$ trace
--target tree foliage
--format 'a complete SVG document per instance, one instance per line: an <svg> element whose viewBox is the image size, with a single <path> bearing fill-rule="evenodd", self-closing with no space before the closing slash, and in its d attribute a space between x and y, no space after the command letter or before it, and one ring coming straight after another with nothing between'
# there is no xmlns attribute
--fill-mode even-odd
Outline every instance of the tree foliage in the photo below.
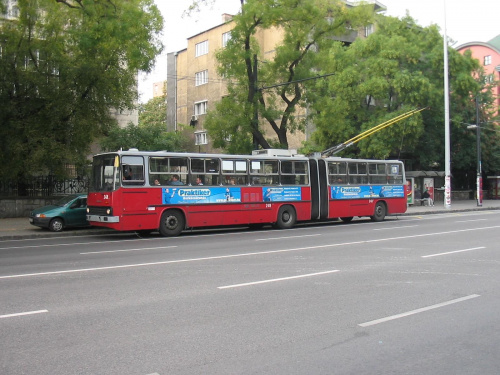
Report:
<svg viewBox="0 0 500 375"><path fill-rule="evenodd" d="M108 151L115 151L121 149L128 150L126 149L135 148L145 151L184 151L186 148L187 138L180 132L167 132L166 127L164 123L148 123L138 126L131 124L124 128L120 128L116 126L110 131L108 135L101 140L100 145L103 150Z"/></svg>
<svg viewBox="0 0 500 375"><path fill-rule="evenodd" d="M305 106L303 86L295 81L317 75L318 66L333 38L340 36L367 23L372 15L372 7L362 5L349 9L344 1L332 0L249 0L243 4L241 13L234 17L235 26L231 32L231 40L217 55L220 66L219 73L228 79L229 96L216 105L216 109L208 113L205 125L216 147L226 148L232 152L247 152L257 145L263 148L277 147L288 148L288 134L304 129L304 122L302 117L297 116L297 109L301 106ZM272 30L283 33L283 41L275 48L273 57L264 56L260 50L255 34L262 29ZM285 85L262 90L263 86L271 86L279 83L289 83ZM273 136L267 138L267 132L271 132ZM256 112L262 121L257 121ZM232 142L226 143L229 135Z"/></svg>
<svg viewBox="0 0 500 375"><path fill-rule="evenodd" d="M377 31L365 39L358 39L348 47L333 45L321 66L324 71L337 73L326 80L310 83L307 95L313 120L317 129L313 139L320 150L342 142L372 127L411 109L428 107L429 109L360 141L357 145L342 154L370 158L400 158L408 160L408 166L414 170L444 169L444 89L443 40L436 26L419 27L410 16L401 20L390 17L378 17ZM460 176L475 168L475 135L463 124L475 121L475 97L484 87L480 64L468 54L462 55L449 47L449 66L452 162L452 169L455 175ZM485 111L491 106L492 100L483 95L481 108ZM458 181L458 186L466 183Z"/></svg>
<svg viewBox="0 0 500 375"><path fill-rule="evenodd" d="M164 95L149 100L146 104L140 105L139 110L139 123L137 127L131 124L124 128L114 126L105 137L101 138L100 145L103 150L110 151L114 151L120 149L136 148L140 150L151 151L186 151L189 146L189 139L185 132L167 132L166 117L166 96Z"/></svg>
<svg viewBox="0 0 500 375"><path fill-rule="evenodd" d="M163 126L166 130L166 113L167 109L166 100L166 95L162 95L151 99L145 104L141 104L139 107L139 126L154 125Z"/></svg>
<svg viewBox="0 0 500 375"><path fill-rule="evenodd" d="M110 109L131 109L137 97L136 76L138 70L150 71L155 57L163 48L158 36L163 27L163 20L159 11L151 0L18 0L19 17L0 23L2 53L0 57L0 161L2 165L0 177L18 178L39 172L64 175L66 164L84 163L85 157L94 138L109 130L115 122L110 115Z"/></svg>

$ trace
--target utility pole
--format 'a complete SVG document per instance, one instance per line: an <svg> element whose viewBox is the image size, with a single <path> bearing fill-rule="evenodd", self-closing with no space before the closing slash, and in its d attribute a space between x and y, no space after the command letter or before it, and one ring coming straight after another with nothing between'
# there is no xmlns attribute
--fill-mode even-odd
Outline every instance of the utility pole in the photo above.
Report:
<svg viewBox="0 0 500 375"><path fill-rule="evenodd" d="M444 83L445 121L445 181L444 204L444 209L451 209L451 167L450 136L449 103L449 89L448 66L448 45L446 27L446 0L443 0L444 10L444 33L443 37L444 49Z"/></svg>

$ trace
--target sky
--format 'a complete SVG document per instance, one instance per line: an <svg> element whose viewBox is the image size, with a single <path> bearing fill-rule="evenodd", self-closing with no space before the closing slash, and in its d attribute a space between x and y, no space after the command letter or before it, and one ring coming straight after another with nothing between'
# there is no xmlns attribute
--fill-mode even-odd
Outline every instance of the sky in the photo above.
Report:
<svg viewBox="0 0 500 375"><path fill-rule="evenodd" d="M437 24L443 34L446 18L446 33L449 39L453 40L455 48L462 44L475 41L486 42L500 34L500 0L377 0L387 8L386 15L400 18L405 16L407 12L422 26ZM139 86L140 102L144 103L151 99L153 94L153 83L166 80L166 57L167 53L178 51L187 47L187 38L222 23L222 13L234 14L239 11L240 0L216 0L215 5L207 7L203 7L201 13L196 13L190 17L184 17L183 13L193 1L191 0L155 0L156 4L162 13L165 25L162 40L165 47L163 52L157 59L152 74L139 74Z"/></svg>

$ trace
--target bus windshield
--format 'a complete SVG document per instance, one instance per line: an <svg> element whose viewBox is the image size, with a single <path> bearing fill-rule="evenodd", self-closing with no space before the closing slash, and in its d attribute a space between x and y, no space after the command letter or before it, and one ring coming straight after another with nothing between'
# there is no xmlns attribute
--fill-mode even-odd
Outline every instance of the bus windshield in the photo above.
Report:
<svg viewBox="0 0 500 375"><path fill-rule="evenodd" d="M92 172L92 180L90 186L90 192L96 192L111 191L116 190L119 186L119 169L115 165L115 158L118 155L109 154L107 155L99 155L94 157Z"/></svg>

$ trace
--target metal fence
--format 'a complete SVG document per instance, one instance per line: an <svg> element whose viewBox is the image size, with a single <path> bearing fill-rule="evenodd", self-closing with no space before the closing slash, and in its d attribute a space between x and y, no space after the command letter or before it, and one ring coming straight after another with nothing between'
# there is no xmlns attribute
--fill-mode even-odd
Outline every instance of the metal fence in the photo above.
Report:
<svg viewBox="0 0 500 375"><path fill-rule="evenodd" d="M70 194L85 193L88 191L89 181L89 177L80 177L68 179L57 179L52 176L39 176L21 181L10 181L0 180L0 197L49 197L57 195L65 195Z"/></svg>

